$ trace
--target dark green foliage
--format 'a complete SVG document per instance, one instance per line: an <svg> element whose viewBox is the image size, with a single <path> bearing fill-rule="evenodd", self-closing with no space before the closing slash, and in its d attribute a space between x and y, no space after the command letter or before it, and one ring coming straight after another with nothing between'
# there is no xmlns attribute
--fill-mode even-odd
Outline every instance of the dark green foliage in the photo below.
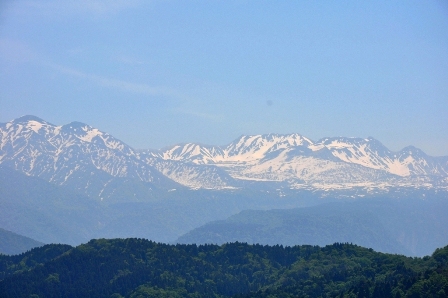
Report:
<svg viewBox="0 0 448 298"><path fill-rule="evenodd" d="M2 280L0 284L0 297L78 297L290 297L400 297L445 297L448 292L448 270L447 266L448 246L435 251L431 257L416 258L380 253L351 244L336 243L322 248L317 246L296 246L292 247L253 245L238 242L221 245L168 245L141 239L131 239L94 240L74 248L64 245L47 245L17 256L0 256L0 270Z"/></svg>
<svg viewBox="0 0 448 298"><path fill-rule="evenodd" d="M68 245L58 244L52 244L48 245L45 245L41 247L31 249L30 251L18 255L10 256L0 255L0 280L2 280L6 277L14 273L18 273L29 270L39 265L42 265L53 259L58 257L72 248L72 247Z"/></svg>

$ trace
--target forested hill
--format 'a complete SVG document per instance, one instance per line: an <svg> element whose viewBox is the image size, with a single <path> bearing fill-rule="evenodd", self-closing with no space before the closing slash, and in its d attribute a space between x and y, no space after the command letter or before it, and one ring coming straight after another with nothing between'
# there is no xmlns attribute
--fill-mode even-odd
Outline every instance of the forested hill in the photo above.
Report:
<svg viewBox="0 0 448 298"><path fill-rule="evenodd" d="M312 246L296 246L292 247L252 245L237 242L223 245L172 245L156 243L148 240L131 238L133 239L94 240L76 247L65 245L46 245L15 256L0 255L0 297L281 297L446 297L448 293L448 246L437 250L430 257L416 258L380 253L355 245L338 243L324 247Z"/></svg>

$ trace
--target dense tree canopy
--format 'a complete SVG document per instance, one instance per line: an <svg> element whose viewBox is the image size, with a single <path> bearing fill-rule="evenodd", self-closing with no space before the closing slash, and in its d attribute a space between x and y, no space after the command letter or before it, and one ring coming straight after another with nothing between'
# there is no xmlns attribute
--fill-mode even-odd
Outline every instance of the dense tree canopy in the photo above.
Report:
<svg viewBox="0 0 448 298"><path fill-rule="evenodd" d="M0 256L0 297L209 297L445 297L448 292L448 246L435 251L432 256L416 258L380 253L351 244L336 243L325 247L311 246L296 246L292 247L252 245L237 242L220 245L168 245L141 239L95 239L74 248L66 245L47 245L16 256Z"/></svg>

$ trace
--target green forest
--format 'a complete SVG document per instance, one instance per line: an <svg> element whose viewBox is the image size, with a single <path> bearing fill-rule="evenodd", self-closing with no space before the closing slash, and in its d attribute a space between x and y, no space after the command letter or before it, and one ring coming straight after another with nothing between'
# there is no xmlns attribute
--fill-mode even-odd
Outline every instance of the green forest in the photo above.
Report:
<svg viewBox="0 0 448 298"><path fill-rule="evenodd" d="M374 250L347 243L337 243L323 247L304 245L291 247L278 245L272 246L234 242L221 245L169 244L158 243L144 239L131 238L127 239L99 239L74 247L58 244L45 245L15 256L0 255L0 297L132 297L237 297L241 298L260 297L448 297L448 246L436 250L432 255L421 258L375 252Z"/></svg>

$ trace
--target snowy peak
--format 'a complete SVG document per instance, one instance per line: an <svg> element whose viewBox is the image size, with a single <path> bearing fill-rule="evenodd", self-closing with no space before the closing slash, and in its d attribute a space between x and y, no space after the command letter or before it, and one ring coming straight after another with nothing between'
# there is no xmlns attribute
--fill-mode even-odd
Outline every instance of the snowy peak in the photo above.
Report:
<svg viewBox="0 0 448 298"><path fill-rule="evenodd" d="M441 170L439 166L433 157L428 156L421 150L412 146L407 147L398 152L392 152L378 141L370 137L366 139L358 138L341 138L326 138L319 141L316 147L320 147L324 146L330 150L333 155L342 161L355 164L374 169L384 170L392 174L404 177L425 175L429 174L434 175L444 175L445 170Z"/></svg>
<svg viewBox="0 0 448 298"><path fill-rule="evenodd" d="M122 142L108 134L101 131L86 124L79 122L73 122L71 123L60 127L60 132L65 136L69 136L76 137L79 141L89 143L93 143L102 144L110 149L124 151L128 154L133 154L133 150L128 146Z"/></svg>
<svg viewBox="0 0 448 298"><path fill-rule="evenodd" d="M375 139L371 137L366 138L348 137L333 137L331 138L324 138L318 141L317 143L321 143L325 145L326 147L331 148L343 148L356 146L367 145L370 147L380 149L385 149L384 145L383 145L378 141Z"/></svg>
<svg viewBox="0 0 448 298"><path fill-rule="evenodd" d="M375 155L383 157L390 155L391 153L382 143L375 139L371 137L367 138L341 137L336 137L334 138L325 138L317 142L316 146L322 145L334 152L348 152L360 154L360 152L364 152Z"/></svg>
<svg viewBox="0 0 448 298"><path fill-rule="evenodd" d="M2 125L4 132L10 131L14 131L16 134L32 132L39 133L42 128L47 132L53 125L37 117L28 115L13 120L9 122Z"/></svg>
<svg viewBox="0 0 448 298"><path fill-rule="evenodd" d="M448 175L448 164L443 160L447 160L447 157L433 157L429 156L419 149L413 146L408 146L396 154L396 158L398 162L408 169L411 175L419 176L432 175L440 176L444 176Z"/></svg>
<svg viewBox="0 0 448 298"><path fill-rule="evenodd" d="M59 138L64 139L76 138L80 141L90 143L96 140L101 140L107 146L113 149L124 149L126 145L108 134L103 132L84 123L78 122L74 122L61 126L57 126L49 123L37 117L28 115L16 119L10 122L4 124L3 132L14 131L16 136L20 134L30 137L35 134L48 138L49 141L54 140Z"/></svg>
<svg viewBox="0 0 448 298"><path fill-rule="evenodd" d="M40 118L32 115L24 115L24 116L17 118L11 121L10 123L29 123L27 122L32 121L40 123L47 123L47 122Z"/></svg>
<svg viewBox="0 0 448 298"><path fill-rule="evenodd" d="M268 134L264 135L242 136L227 146L224 151L225 153L224 157L232 161L251 161L263 158L268 154L278 150L282 150L299 146L310 146L312 143L309 139L305 138L298 134L283 135L279 134Z"/></svg>
<svg viewBox="0 0 448 298"><path fill-rule="evenodd" d="M321 148L324 147L328 149L334 156L344 162L358 164L369 168L386 170L390 161L391 152L383 145L378 141L370 137L365 139L361 138L353 138L340 137L336 138L325 138L319 141L316 146Z"/></svg>
<svg viewBox="0 0 448 298"><path fill-rule="evenodd" d="M216 146L207 146L191 143L173 146L166 149L160 153L160 157L166 160L188 161L198 164L210 164L226 162L245 162L258 160L273 152L299 146L308 146L313 143L308 139L298 134L283 135L279 134L268 134L264 135L256 135L242 136L223 148Z"/></svg>
<svg viewBox="0 0 448 298"><path fill-rule="evenodd" d="M46 137L54 135L54 125L51 124L37 117L31 116L24 116L7 123L0 124L0 138L1 136L0 145L0 160L6 156L6 152L12 153L14 150L16 154L22 150L29 143L36 143L43 142Z"/></svg>
<svg viewBox="0 0 448 298"><path fill-rule="evenodd" d="M219 147L203 146L198 144L188 143L181 145L177 145L170 147L166 150L160 155L163 159L168 160L186 161L191 162L198 164L205 164L214 163L214 157L222 155L222 151Z"/></svg>
<svg viewBox="0 0 448 298"><path fill-rule="evenodd" d="M400 159L401 158L405 158L409 156L411 156L415 158L426 158L429 156L421 150L413 146L408 146L404 148L399 152Z"/></svg>

